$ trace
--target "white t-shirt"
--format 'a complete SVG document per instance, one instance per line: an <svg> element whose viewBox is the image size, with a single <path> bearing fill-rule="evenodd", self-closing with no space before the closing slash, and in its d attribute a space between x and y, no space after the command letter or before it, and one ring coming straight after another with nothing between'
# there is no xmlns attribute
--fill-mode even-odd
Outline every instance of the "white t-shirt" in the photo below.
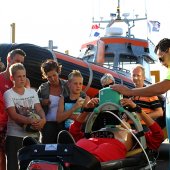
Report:
<svg viewBox="0 0 170 170"><path fill-rule="evenodd" d="M56 117L58 106L59 101L60 97L59 96L49 95L49 99L51 103L50 104L48 112L46 116L46 120L49 121L56 121Z"/></svg>
<svg viewBox="0 0 170 170"><path fill-rule="evenodd" d="M4 97L5 103L6 108L13 107L15 107L18 114L20 114L24 116L28 116L29 112L35 110L35 105L36 103L40 103L39 100L38 96L35 90L30 88L25 88L24 94L22 95L21 95L17 93L11 88L4 93ZM7 126L7 135L9 136L13 136L22 137L27 136L38 137L39 135L39 133L31 133L26 132L23 128L23 124L16 123L15 121L10 118L10 116L9 115Z"/></svg>

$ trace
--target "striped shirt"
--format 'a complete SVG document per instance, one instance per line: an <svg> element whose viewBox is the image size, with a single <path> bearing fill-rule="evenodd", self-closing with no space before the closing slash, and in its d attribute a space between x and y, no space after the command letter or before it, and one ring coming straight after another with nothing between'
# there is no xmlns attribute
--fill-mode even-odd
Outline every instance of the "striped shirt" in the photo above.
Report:
<svg viewBox="0 0 170 170"><path fill-rule="evenodd" d="M157 96L147 97L137 96L133 96L135 97L132 97L133 102L142 108L142 112L143 111L147 114L148 114L154 111L155 109L160 108L162 107L160 101ZM141 122L142 124L146 124L142 121Z"/></svg>
<svg viewBox="0 0 170 170"><path fill-rule="evenodd" d="M141 107L144 112L148 114L152 112L156 109L161 107L161 104L157 96L147 97L137 96L133 96L135 97L132 97L133 102Z"/></svg>

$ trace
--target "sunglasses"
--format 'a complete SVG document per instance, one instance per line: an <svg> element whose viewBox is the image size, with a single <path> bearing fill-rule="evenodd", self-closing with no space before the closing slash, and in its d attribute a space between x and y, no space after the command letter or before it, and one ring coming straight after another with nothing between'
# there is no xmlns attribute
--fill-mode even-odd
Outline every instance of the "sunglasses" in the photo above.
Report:
<svg viewBox="0 0 170 170"><path fill-rule="evenodd" d="M103 86L103 88L108 87L111 85L114 85L114 82L113 82L111 83L110 83L106 85Z"/></svg>
<svg viewBox="0 0 170 170"><path fill-rule="evenodd" d="M162 58L159 58L159 62L162 63L164 62L164 57L160 57Z"/></svg>
<svg viewBox="0 0 170 170"><path fill-rule="evenodd" d="M165 60L165 54L169 51L167 50L164 52L163 53L159 58L160 63L163 63Z"/></svg>

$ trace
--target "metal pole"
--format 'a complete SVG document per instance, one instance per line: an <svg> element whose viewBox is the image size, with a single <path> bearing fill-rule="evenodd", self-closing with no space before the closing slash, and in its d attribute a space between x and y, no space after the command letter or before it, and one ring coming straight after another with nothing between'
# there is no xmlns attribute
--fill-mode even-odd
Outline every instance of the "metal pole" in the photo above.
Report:
<svg viewBox="0 0 170 170"><path fill-rule="evenodd" d="M53 50L53 40L49 40L48 47L50 50Z"/></svg>
<svg viewBox="0 0 170 170"><path fill-rule="evenodd" d="M117 19L120 20L121 20L120 11L120 0L118 0L117 13Z"/></svg>
<svg viewBox="0 0 170 170"><path fill-rule="evenodd" d="M12 43L15 43L15 23L13 23L10 25L12 29Z"/></svg>

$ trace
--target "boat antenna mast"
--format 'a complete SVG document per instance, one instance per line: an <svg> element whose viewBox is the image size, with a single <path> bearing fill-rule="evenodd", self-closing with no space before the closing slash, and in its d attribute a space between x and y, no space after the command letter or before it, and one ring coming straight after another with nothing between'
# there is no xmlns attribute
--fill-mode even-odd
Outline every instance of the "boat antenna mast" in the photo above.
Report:
<svg viewBox="0 0 170 170"><path fill-rule="evenodd" d="M137 18L130 19L126 18L129 16L129 13L126 13L122 14L124 18L122 19L121 20L120 11L120 0L118 0L117 13L117 17L115 21L116 22L117 21L118 22L122 22L126 23L128 27L128 31L126 33L126 37L130 37L128 38L133 37L135 36L132 34L131 35L131 30L134 26L135 28L135 21L146 20L147 20L147 13L145 13L145 17L143 18L138 18L138 16L136 13L135 17ZM132 21L132 25L130 24Z"/></svg>
<svg viewBox="0 0 170 170"><path fill-rule="evenodd" d="M134 15L137 17L135 18L130 19L128 18L129 14L130 13L124 13L123 16L124 17L122 20L120 13L120 0L118 0L117 13L116 11L117 15L112 13L110 14L111 18L111 20L103 20L103 18L100 20L94 20L94 17L92 21L94 23L108 23L106 27L111 27L114 23L119 22L123 22L127 25L128 29L128 31L126 33L126 37L133 37L135 36L131 34L131 30L135 25L135 21L147 20L147 15L145 12L145 17L143 18L138 18L138 15ZM132 26L131 24L132 21Z"/></svg>
<svg viewBox="0 0 170 170"><path fill-rule="evenodd" d="M116 20L121 20L120 11L120 0L118 0L117 12L117 16Z"/></svg>

